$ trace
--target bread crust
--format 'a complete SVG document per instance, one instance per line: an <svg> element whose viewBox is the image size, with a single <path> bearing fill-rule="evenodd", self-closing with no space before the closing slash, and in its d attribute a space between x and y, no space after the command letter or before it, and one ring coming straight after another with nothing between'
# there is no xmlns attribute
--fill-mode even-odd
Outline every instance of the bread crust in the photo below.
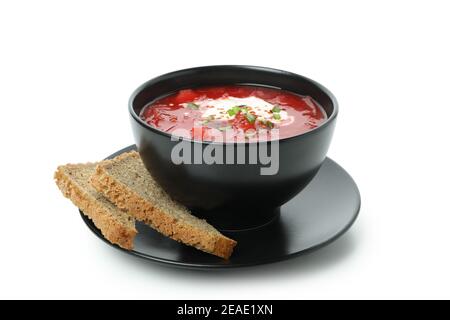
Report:
<svg viewBox="0 0 450 320"><path fill-rule="evenodd" d="M71 178L66 169L75 167L81 165L69 165L63 166L59 166L54 174L54 178L57 185L65 197L69 198L84 214L91 219L96 227L101 230L104 237L109 241L127 250L132 250L133 248L134 239L137 233L137 229L128 227L119 222L96 198L83 189L84 188Z"/></svg>
<svg viewBox="0 0 450 320"><path fill-rule="evenodd" d="M98 164L94 173L91 178L91 183L97 191L101 193L119 208L127 212L138 220L147 224L162 234L175 240L194 247L205 252L227 259L230 257L237 242L217 232L212 232L189 224L182 220L177 219L171 215L159 209L147 199L143 198L128 186L120 182L108 173L108 166L114 165L115 162L124 160L129 157L136 158L140 158L137 152L129 152L121 155L111 160L104 161Z"/></svg>

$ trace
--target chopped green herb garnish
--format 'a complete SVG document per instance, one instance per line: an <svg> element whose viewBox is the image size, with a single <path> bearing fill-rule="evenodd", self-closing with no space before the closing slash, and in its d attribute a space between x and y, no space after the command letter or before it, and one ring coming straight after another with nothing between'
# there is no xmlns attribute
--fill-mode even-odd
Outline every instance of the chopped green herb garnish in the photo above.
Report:
<svg viewBox="0 0 450 320"><path fill-rule="evenodd" d="M269 128L273 128L274 126L273 122L272 122L268 120L261 120L260 123Z"/></svg>
<svg viewBox="0 0 450 320"><path fill-rule="evenodd" d="M241 106L237 106L239 107L241 112L243 113L247 113L249 110L249 108L245 105L239 105Z"/></svg>
<svg viewBox="0 0 450 320"><path fill-rule="evenodd" d="M235 107L230 108L227 112L229 116L233 116L240 112L241 110L242 109L238 106L233 106Z"/></svg>
<svg viewBox="0 0 450 320"><path fill-rule="evenodd" d="M235 109L229 109L227 112L229 116L233 116L237 113L233 110Z"/></svg>
<svg viewBox="0 0 450 320"><path fill-rule="evenodd" d="M244 105L238 105L240 106L235 106L229 109L227 112L229 116L234 116L238 114L240 112L244 113L244 114L248 112L248 107Z"/></svg>
<svg viewBox="0 0 450 320"><path fill-rule="evenodd" d="M279 113L281 110L279 106L277 105L276 105L272 108L272 112L275 113Z"/></svg>
<svg viewBox="0 0 450 320"><path fill-rule="evenodd" d="M198 110L199 109L199 105L198 105L194 103L191 102L186 104L187 108L195 110Z"/></svg>
<svg viewBox="0 0 450 320"><path fill-rule="evenodd" d="M274 115L273 113L273 118L276 120L280 120L281 119L281 115L279 113L275 113Z"/></svg>
<svg viewBox="0 0 450 320"><path fill-rule="evenodd" d="M245 117L249 123L254 123L256 119L256 117L254 115L250 113L247 113L246 112Z"/></svg>

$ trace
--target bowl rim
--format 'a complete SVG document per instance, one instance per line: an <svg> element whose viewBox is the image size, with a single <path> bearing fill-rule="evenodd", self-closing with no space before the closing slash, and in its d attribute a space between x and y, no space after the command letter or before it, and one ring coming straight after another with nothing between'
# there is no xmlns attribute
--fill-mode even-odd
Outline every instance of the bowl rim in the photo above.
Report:
<svg viewBox="0 0 450 320"><path fill-rule="evenodd" d="M325 86L307 77L291 72L275 68L247 65L207 65L209 66L204 66L182 69L163 74L146 81L133 91L128 101L128 109L130 114L135 121L143 127L150 130L155 133L171 138L173 137L172 134L163 131L149 125L144 121L140 117L134 110L133 103L138 94L139 94L150 85L151 85L158 81L176 74L195 71L203 70L211 68L236 68L246 70L260 70L300 78L304 81L309 82L316 86L330 98L333 108L331 115L327 117L326 121L319 126L313 129L303 133L288 137L274 140L264 141L270 143L274 141L282 142L291 140L296 138L303 137L314 134L324 129L334 122L339 112L339 107L336 97ZM262 141L229 142L203 141L182 137L178 137L180 142L180 140L193 143L198 143L208 145L233 145L238 144L250 145L262 143ZM256 82L254 85L257 86Z"/></svg>

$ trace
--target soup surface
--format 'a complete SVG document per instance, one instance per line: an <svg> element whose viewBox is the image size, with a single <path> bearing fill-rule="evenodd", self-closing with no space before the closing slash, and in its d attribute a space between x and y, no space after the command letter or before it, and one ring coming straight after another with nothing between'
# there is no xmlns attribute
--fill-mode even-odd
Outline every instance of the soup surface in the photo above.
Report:
<svg viewBox="0 0 450 320"><path fill-rule="evenodd" d="M232 86L208 87L181 90L175 93L152 102L143 108L140 116L149 125L163 131L179 136L196 140L234 142L270 140L281 139L298 135L309 131L321 125L326 119L326 115L321 106L309 96L302 96L287 91L271 88L255 86L234 85Z"/></svg>

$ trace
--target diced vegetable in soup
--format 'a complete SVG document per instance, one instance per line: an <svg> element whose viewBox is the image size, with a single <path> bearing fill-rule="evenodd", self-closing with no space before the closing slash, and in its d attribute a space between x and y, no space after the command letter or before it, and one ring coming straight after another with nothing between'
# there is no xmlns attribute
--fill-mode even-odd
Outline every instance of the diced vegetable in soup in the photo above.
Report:
<svg viewBox="0 0 450 320"><path fill-rule="evenodd" d="M147 124L162 131L193 140L235 142L281 139L298 135L309 131L321 125L326 119L326 115L322 108L315 100L308 96L303 96L286 91L272 88L254 86L235 85L231 86L209 87L190 89L185 89L150 103L142 110L141 117Z"/></svg>

